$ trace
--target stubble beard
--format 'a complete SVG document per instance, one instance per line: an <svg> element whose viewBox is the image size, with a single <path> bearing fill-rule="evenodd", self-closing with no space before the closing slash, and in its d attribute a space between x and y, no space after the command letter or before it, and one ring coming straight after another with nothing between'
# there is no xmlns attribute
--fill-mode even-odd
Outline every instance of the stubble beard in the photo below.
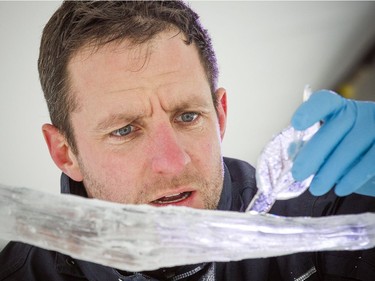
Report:
<svg viewBox="0 0 375 281"><path fill-rule="evenodd" d="M155 198L151 199L151 196L156 192L162 190L169 190L176 186L191 184L195 187L197 187L201 198L203 202L204 209L213 210L217 209L223 187L224 175L224 166L221 154L219 158L216 162L212 174L209 179L205 179L200 176L199 173L189 173L171 180L160 179L141 188L135 199L129 200L127 194L117 194L120 192L111 192L111 180L107 179L103 180L99 179L89 170L80 157L78 157L78 162L84 179L83 184L90 198L94 198L124 204L148 204ZM125 188L129 188L127 185Z"/></svg>

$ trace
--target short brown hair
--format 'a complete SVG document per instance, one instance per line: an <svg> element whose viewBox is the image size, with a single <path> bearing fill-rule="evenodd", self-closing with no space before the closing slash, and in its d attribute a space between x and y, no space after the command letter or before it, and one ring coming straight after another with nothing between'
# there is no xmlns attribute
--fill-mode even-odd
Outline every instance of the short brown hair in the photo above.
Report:
<svg viewBox="0 0 375 281"><path fill-rule="evenodd" d="M69 77L67 71L67 66L71 58L84 46L88 44L98 47L111 42L127 39L134 44L141 44L150 40L159 33L172 27L177 29L185 35L187 44L194 43L197 48L211 88L213 100L216 106L216 99L214 93L216 89L218 70L215 55L209 35L199 22L197 14L187 5L181 1L65 1L53 15L44 28L42 36L38 63L38 67L41 84L48 107L52 124L54 124L66 138L73 151L77 152L73 131L70 121L70 115L77 107L77 102L69 90Z"/></svg>

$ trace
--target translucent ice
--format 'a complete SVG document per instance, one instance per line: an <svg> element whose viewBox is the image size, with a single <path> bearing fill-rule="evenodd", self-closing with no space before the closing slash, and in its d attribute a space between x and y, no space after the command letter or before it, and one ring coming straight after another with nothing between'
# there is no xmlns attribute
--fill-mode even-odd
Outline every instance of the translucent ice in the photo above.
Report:
<svg viewBox="0 0 375 281"><path fill-rule="evenodd" d="M254 211L260 213L267 213L272 207L276 200L283 200L297 197L305 191L310 185L313 175L301 182L295 181L291 173L293 161L296 156L305 143L315 134L320 127L319 122L304 131L297 131L291 125L278 134L264 147L258 159L256 175L258 191L248 206L246 211ZM311 96L312 91L309 85L306 85L303 93L303 100L306 101Z"/></svg>
<svg viewBox="0 0 375 281"><path fill-rule="evenodd" d="M303 145L306 142L312 137L319 128L319 124L316 124L304 131L296 131L293 127L289 126L271 140L264 148L258 160L256 174L258 191L254 198L248 206L247 211L254 211L262 213L268 212L276 200L283 200L296 197L303 193L310 185L313 175L301 182L295 181L291 173L291 169L295 155ZM291 151L291 145L293 145L293 151Z"/></svg>
<svg viewBox="0 0 375 281"><path fill-rule="evenodd" d="M308 251L341 250L351 250L371 248L375 246L375 214L371 213L364 214L318 218L288 218L269 215L218 211L199 210L181 207L167 207L159 208L143 205L123 205L91 199L86 199L71 195L55 195L24 188L9 187L0 185L0 239L20 241L67 254L73 257L129 271L137 271L152 270L157 268L211 261L226 261L275 256Z"/></svg>

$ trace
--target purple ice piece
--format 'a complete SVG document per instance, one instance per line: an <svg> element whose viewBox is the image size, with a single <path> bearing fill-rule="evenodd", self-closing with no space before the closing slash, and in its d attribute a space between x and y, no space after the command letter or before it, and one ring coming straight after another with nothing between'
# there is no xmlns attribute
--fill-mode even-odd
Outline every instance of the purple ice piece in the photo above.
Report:
<svg viewBox="0 0 375 281"><path fill-rule="evenodd" d="M285 129L273 138L264 148L258 160L257 167L257 172L256 176L257 180L258 191L256 195L249 205L246 211L255 211L261 213L265 213L269 211L276 200L283 200L296 197L303 193L310 185L313 175L301 182L295 181L292 176L291 171L293 160L303 146L316 132L320 128L318 123L303 131L298 131L290 126Z"/></svg>

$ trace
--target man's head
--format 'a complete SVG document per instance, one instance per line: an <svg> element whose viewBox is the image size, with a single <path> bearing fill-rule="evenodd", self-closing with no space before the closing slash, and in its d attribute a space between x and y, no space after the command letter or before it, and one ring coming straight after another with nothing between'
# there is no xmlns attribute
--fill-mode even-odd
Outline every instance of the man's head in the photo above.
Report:
<svg viewBox="0 0 375 281"><path fill-rule="evenodd" d="M90 2L82 1L68 1L63 3L51 18L44 29L41 42L38 68L42 87L49 110L52 123L64 134L72 148L75 149L74 134L70 122L70 115L77 107L76 99L70 90L69 77L67 66L71 58L84 46L91 46L94 50L110 42L120 42L126 39L136 45L149 41L162 31L167 30L173 27L186 36L186 44L194 43L197 48L213 94L216 89L218 71L216 59L209 35L199 22L197 14L181 1L94 1Z"/></svg>
<svg viewBox="0 0 375 281"><path fill-rule="evenodd" d="M217 71L216 61L208 35L198 22L197 15L181 2L132 1L128 2L78 2L64 2L45 27L42 39L39 62L40 79L50 112L53 125L44 125L43 131L53 159L63 172L77 181L83 181L89 196L124 203L143 203L159 205L175 204L201 208L215 208L221 191L223 175L220 142L225 130L225 89L216 89Z"/></svg>

